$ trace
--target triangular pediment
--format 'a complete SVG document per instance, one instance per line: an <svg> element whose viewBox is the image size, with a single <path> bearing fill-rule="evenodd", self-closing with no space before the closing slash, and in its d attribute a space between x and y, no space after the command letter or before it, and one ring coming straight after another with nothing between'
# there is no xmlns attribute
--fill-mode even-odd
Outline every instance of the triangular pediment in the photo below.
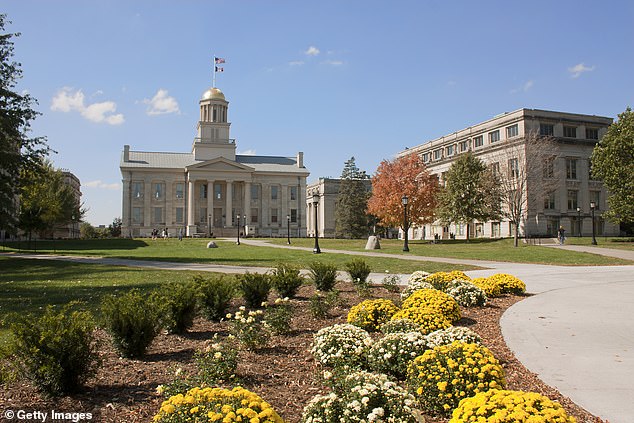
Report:
<svg viewBox="0 0 634 423"><path fill-rule="evenodd" d="M219 157L214 159L203 161L187 166L187 170L196 170L219 171L237 171L244 172L242 171L253 172L254 168L245 165L228 159L223 157Z"/></svg>

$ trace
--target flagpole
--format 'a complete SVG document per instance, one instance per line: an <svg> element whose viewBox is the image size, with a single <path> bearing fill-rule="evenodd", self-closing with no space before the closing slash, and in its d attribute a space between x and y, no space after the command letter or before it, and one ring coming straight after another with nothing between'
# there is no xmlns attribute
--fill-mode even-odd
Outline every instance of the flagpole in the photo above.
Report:
<svg viewBox="0 0 634 423"><path fill-rule="evenodd" d="M216 71L215 56L211 56L213 57L212 64L213 71L212 74L213 74L212 81L212 88L215 88L216 82Z"/></svg>

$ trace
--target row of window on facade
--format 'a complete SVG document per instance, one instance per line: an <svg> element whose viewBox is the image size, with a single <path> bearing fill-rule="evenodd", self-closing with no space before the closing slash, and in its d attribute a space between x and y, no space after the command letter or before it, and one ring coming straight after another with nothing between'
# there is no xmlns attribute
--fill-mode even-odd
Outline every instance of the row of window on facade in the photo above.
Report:
<svg viewBox="0 0 634 423"><path fill-rule="evenodd" d="M479 135L469 139L461 141L456 144L449 145L443 148L439 148L431 152L422 153L422 160L425 162L441 160L446 157L450 157L457 153L465 152L470 150L472 145L476 149L484 146L484 135ZM554 136L554 124L540 124L539 134L542 136ZM563 126L563 137L568 138L577 138L577 126ZM505 128L506 135L506 139L510 139L518 136L519 132L518 123ZM498 129L487 133L488 140L489 144L493 144L501 140L500 130ZM586 139L598 140L598 136L599 132L598 128L585 128Z"/></svg>
<svg viewBox="0 0 634 423"><path fill-rule="evenodd" d="M271 208L269 211L269 223L272 224L282 223L288 221L291 223L297 223L297 209L290 209L290 213L283 219L279 216L279 208ZM151 224L166 224L165 211L163 207L153 207L151 210ZM144 224L144 207L132 207L132 223L139 225ZM171 224L185 224L185 211L184 207L176 207L174 210L174 220ZM204 207L199 209L197 222L206 225L213 223L209 221L212 215L208 213L208 209ZM214 225L227 225L226 216L222 214L222 208L214 209ZM256 208L250 208L249 224L257 224L260 220L260 209ZM232 213L230 217L232 226L236 224L238 215L236 209L232 209ZM243 215L241 223L245 223L247 216Z"/></svg>
<svg viewBox="0 0 634 423"><path fill-rule="evenodd" d="M587 210L579 204L579 190L567 190L567 211ZM546 194L544 198L544 210L556 210L556 196L555 192L551 192ZM600 191L589 191L589 201L587 206L589 210L589 203L595 203L595 210L599 210L601 204L600 202L601 198Z"/></svg>
<svg viewBox="0 0 634 423"><path fill-rule="evenodd" d="M165 198L166 192L165 183L152 183L152 198L159 199ZM132 195L133 199L140 199L144 197L144 189L145 183L140 181L132 182ZM185 183L176 183L174 186L174 199L185 199ZM222 200L226 194L222 184L213 184L214 194L214 199ZM276 185L270 185L270 200L275 201L280 199L281 186ZM262 187L257 184L251 184L251 200L257 200L261 198ZM201 199L207 199L209 194L209 189L207 184L198 185L198 197ZM291 201L297 201L298 186L290 186L288 196ZM242 197L238 195L238 190L234 189L232 192L232 199L235 200Z"/></svg>

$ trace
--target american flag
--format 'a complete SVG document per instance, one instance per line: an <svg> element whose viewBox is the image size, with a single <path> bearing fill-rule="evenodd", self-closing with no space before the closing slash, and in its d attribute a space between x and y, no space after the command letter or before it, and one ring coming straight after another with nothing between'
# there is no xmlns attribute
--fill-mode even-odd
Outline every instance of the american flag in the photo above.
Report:
<svg viewBox="0 0 634 423"><path fill-rule="evenodd" d="M221 64L225 63L225 59L224 58L214 57L215 64Z"/></svg>
<svg viewBox="0 0 634 423"><path fill-rule="evenodd" d="M224 68L222 67L215 66L215 72L224 72Z"/></svg>

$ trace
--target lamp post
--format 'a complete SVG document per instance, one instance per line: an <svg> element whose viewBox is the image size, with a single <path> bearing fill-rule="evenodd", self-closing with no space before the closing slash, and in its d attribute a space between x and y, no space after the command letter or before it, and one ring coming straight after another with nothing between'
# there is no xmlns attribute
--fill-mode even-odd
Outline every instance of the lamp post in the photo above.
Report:
<svg viewBox="0 0 634 423"><path fill-rule="evenodd" d="M243 235L246 239L247 236L247 232L246 230L247 224L247 216L245 215L243 215Z"/></svg>
<svg viewBox="0 0 634 423"><path fill-rule="evenodd" d="M237 240L236 244L239 245L240 245L240 227L241 229L240 221L241 217L239 214L235 217L237 217Z"/></svg>
<svg viewBox="0 0 634 423"><path fill-rule="evenodd" d="M404 207L404 224L403 228L404 232L404 242L403 249L404 253L409 251L408 242L408 222L407 211L408 199L407 195L403 195L402 199L402 203Z"/></svg>
<svg viewBox="0 0 634 423"><path fill-rule="evenodd" d="M581 223L580 214L581 210L580 207L577 207L578 219L578 237L581 237L581 230L582 226Z"/></svg>
<svg viewBox="0 0 634 423"><path fill-rule="evenodd" d="M315 254L320 254L321 252L318 242L318 215L317 210L319 202L319 193L314 191L313 196L313 200L312 200L314 208L314 234L315 242L313 252Z"/></svg>
<svg viewBox="0 0 634 423"><path fill-rule="evenodd" d="M211 237L211 214L209 214L208 217L208 235L210 239Z"/></svg>
<svg viewBox="0 0 634 423"><path fill-rule="evenodd" d="M595 212L596 204L593 200L590 204L591 213L592 221L592 245L597 245L597 243L595 235Z"/></svg>
<svg viewBox="0 0 634 423"><path fill-rule="evenodd" d="M287 244L291 245L290 234L290 219L291 221L290 215L288 215L286 216L287 224Z"/></svg>

